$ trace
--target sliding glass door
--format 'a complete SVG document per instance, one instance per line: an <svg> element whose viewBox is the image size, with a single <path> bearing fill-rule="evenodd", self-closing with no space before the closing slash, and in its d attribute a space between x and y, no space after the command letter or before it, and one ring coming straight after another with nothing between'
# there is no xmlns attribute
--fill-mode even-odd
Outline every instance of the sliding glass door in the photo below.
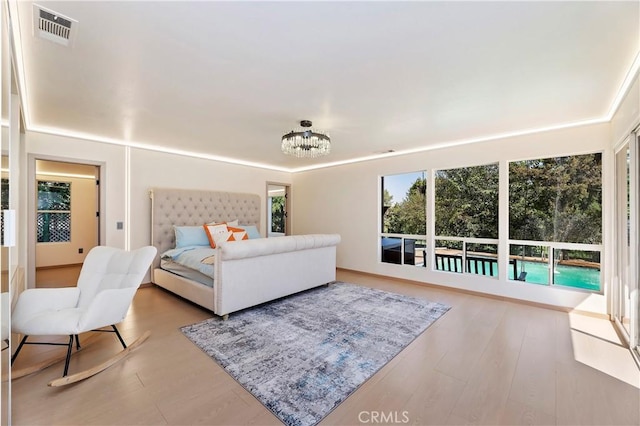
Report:
<svg viewBox="0 0 640 426"><path fill-rule="evenodd" d="M638 170L639 164L638 135L634 132L616 153L616 277L612 294L615 321L628 339L631 347L638 351L640 324L640 309L638 295L638 266L640 254L638 248L639 239L638 202L638 193L640 186Z"/></svg>

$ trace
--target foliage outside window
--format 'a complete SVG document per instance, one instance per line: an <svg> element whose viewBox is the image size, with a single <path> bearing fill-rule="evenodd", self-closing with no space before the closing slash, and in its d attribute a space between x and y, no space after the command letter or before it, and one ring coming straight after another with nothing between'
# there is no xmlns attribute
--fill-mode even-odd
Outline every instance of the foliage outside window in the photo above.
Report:
<svg viewBox="0 0 640 426"><path fill-rule="evenodd" d="M497 241L498 235L498 212L499 168L496 164L441 170L435 172L435 232L437 237L456 237L436 239L434 269L443 271L474 274L497 277L498 273Z"/></svg>
<svg viewBox="0 0 640 426"><path fill-rule="evenodd" d="M271 232L276 233L285 233L285 203L286 201L285 196L270 196L271 202Z"/></svg>
<svg viewBox="0 0 640 426"><path fill-rule="evenodd" d="M418 172L399 175L384 176L382 179L383 192L383 232L388 233L401 234L426 235L426 178L424 172ZM400 194L403 194L403 198L399 200Z"/></svg>
<svg viewBox="0 0 640 426"><path fill-rule="evenodd" d="M602 239L602 154L593 154L510 162L509 167L509 238L519 240L549 241L575 243L600 244Z"/></svg>
<svg viewBox="0 0 640 426"><path fill-rule="evenodd" d="M602 239L602 154L593 154L516 161L509 164L509 220L510 258L520 264L518 271L522 281L547 285L552 284L597 291L601 289L600 264L600 246Z"/></svg>
<svg viewBox="0 0 640 426"><path fill-rule="evenodd" d="M47 181L37 181L38 195L37 230L37 242L41 243L46 242L69 242L71 230L71 183L67 182Z"/></svg>
<svg viewBox="0 0 640 426"><path fill-rule="evenodd" d="M486 165L445 170L440 170L435 173L435 233L439 236L447 236L485 238L498 238L498 191L499 169L497 164Z"/></svg>
<svg viewBox="0 0 640 426"><path fill-rule="evenodd" d="M382 210L381 215L382 221L381 226L382 234L380 242L381 246L381 262L420 266L426 266L425 250L426 246L426 179L425 172L416 172L403 174L385 176L381 177L382 192Z"/></svg>

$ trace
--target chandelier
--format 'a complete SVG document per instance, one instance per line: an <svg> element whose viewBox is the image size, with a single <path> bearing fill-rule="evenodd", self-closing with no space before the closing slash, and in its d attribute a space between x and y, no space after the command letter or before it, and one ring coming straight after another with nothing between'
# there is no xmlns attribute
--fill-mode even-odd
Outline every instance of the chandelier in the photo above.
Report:
<svg viewBox="0 0 640 426"><path fill-rule="evenodd" d="M297 131L292 131L286 134L282 138L281 149L283 153L300 158L313 158L329 154L331 145L329 136L316 130L311 129L312 122L308 120L302 120L300 124L302 128Z"/></svg>

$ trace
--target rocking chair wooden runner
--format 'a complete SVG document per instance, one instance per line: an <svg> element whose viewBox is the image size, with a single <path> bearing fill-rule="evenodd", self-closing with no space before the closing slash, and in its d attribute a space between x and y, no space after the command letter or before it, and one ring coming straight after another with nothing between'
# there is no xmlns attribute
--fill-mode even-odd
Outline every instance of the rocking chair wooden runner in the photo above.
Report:
<svg viewBox="0 0 640 426"><path fill-rule="evenodd" d="M124 320L136 292L157 251L155 247L148 246L132 251L102 246L97 246L89 252L82 267L77 287L30 289L21 293L13 312L11 324L12 332L24 335L11 360L12 365L25 344L39 344L67 346L63 378L51 381L48 386L59 386L79 381L98 373L123 358L150 336L148 331L127 347L115 324ZM89 331L103 331L114 332L124 349L114 357L91 369L69 376L68 373L74 340L78 351L80 347L79 334ZM12 378L17 378L37 371L59 362L63 358L57 358L17 371L12 371ZM68 343L52 342L27 342L27 338L34 335L69 335Z"/></svg>

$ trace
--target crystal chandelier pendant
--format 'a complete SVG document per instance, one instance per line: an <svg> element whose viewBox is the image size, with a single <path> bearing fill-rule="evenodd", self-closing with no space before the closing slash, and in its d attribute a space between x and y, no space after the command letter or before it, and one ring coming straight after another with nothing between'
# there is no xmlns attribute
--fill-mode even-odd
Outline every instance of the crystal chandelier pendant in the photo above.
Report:
<svg viewBox="0 0 640 426"><path fill-rule="evenodd" d="M282 137L281 150L285 154L301 158L314 158L326 155L330 153L331 143L328 135L317 130L311 129L312 122L308 120L304 120L299 123L303 128L297 131L292 131L286 134Z"/></svg>

